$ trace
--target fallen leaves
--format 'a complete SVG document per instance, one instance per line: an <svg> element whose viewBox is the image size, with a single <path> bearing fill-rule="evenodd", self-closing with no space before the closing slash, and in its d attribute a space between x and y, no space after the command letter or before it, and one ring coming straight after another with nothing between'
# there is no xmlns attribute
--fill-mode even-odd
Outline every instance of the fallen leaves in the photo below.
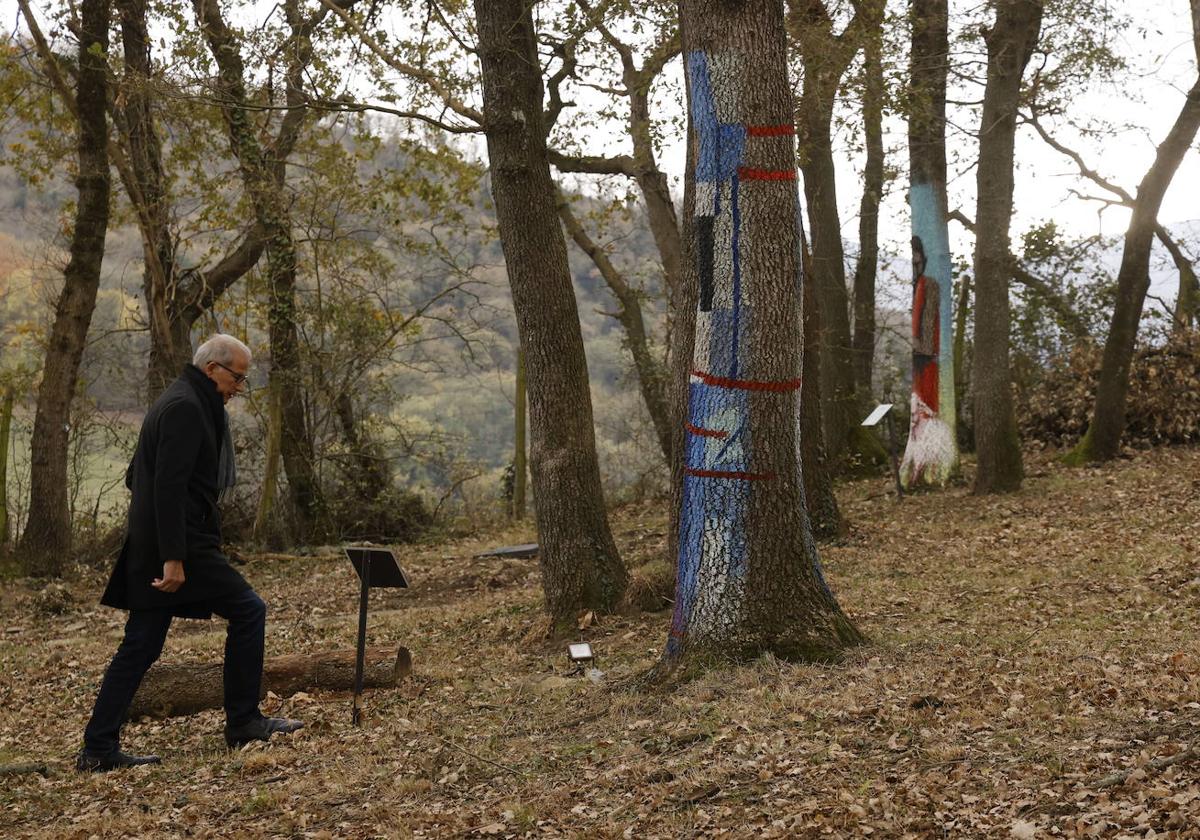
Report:
<svg viewBox="0 0 1200 840"><path fill-rule="evenodd" d="M412 592L372 595L372 640L412 647L415 677L391 692L368 692L365 725L351 727L347 695L315 691L268 699L265 709L307 721L301 734L230 754L223 748L219 710L165 722L135 722L126 729L129 748L164 753L167 765L103 777L78 777L68 769L99 678L119 637L120 615L82 607L94 603L101 580L69 581L71 607L65 614L37 609L33 583L4 583L0 626L19 629L0 638L0 763L45 761L48 775L8 776L0 793L0 836L74 837L108 834L331 837L752 836L773 837L1192 836L1200 822L1200 761L1187 753L1200 723L1200 649L1193 626L1200 601L1200 529L1192 506L1200 450L1153 451L1099 470L1070 471L1034 457L1026 491L1001 499L977 499L956 488L896 503L880 492L884 478L840 488L856 532L821 556L839 599L874 641L833 666L805 667L771 659L706 672L666 693L643 695L606 687L650 667L666 636L666 614L579 617L580 632L605 662L605 685L563 673L562 649L544 642L536 561L472 560L482 545L529 540L519 533L411 549ZM327 552L313 557L252 559L244 569L271 605L268 654L327 650L354 642L357 588L351 572ZM179 622L168 638L167 661L218 657L225 638L220 623ZM613 527L623 548L662 544L664 511L644 505L616 512Z"/></svg>

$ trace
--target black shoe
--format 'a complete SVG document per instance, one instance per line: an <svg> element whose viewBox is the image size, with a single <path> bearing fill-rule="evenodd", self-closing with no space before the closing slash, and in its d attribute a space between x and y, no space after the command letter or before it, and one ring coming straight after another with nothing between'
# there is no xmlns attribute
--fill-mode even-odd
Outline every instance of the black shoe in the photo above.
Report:
<svg viewBox="0 0 1200 840"><path fill-rule="evenodd" d="M269 741L274 733L290 734L302 728L304 724L298 720L282 718L261 717L236 727L226 726L224 732L225 741L230 748L238 748L254 740Z"/></svg>
<svg viewBox="0 0 1200 840"><path fill-rule="evenodd" d="M82 750L77 757L76 769L81 772L106 772L116 769L152 764L160 764L162 760L159 756L153 755L138 756L129 754L116 750L111 753L100 755L92 753L86 750Z"/></svg>

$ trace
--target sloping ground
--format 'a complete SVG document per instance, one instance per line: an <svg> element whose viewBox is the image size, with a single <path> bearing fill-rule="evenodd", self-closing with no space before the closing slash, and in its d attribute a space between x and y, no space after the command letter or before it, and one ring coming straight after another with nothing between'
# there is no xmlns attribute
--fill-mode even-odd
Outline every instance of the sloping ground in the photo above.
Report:
<svg viewBox="0 0 1200 840"><path fill-rule="evenodd" d="M593 837L830 836L1200 836L1200 758L1157 769L1148 762L1178 754L1194 742L1200 717L1200 566L1200 449L1156 450L1102 469L1071 471L1033 455L1025 491L1002 499L975 499L961 487L895 502L882 479L847 486L841 494L855 528L848 544L824 550L828 577L872 641L833 667L797 666L770 660L713 672L660 695L610 689L613 683L648 668L666 636L666 612L605 619L580 634L594 642L606 680L568 679L562 649L523 642L539 615L536 561L468 560L483 547L529 540L525 531L409 551L404 561L417 586L409 593L382 592L373 599L372 643L404 643L413 651L416 676L401 689L368 696L369 718L360 730L350 726L348 696L325 694L268 700L267 710L302 717L309 725L300 735L236 753L223 750L220 712L127 727L126 746L165 755L162 767L84 778L68 769L100 674L119 637L120 615L92 607L100 578L72 582L65 614L47 614L60 600L17 582L0 589L0 762L45 760L50 774L8 777L0 794L0 836L308 837L587 836ZM350 646L354 641L356 584L346 561L329 557L257 558L247 572L273 607L268 632L269 654ZM624 551L644 560L663 550L664 512L651 507L620 510L615 519ZM180 622L164 655L173 660L220 655L220 624ZM1133 770L1128 782L1101 789L1103 777Z"/></svg>

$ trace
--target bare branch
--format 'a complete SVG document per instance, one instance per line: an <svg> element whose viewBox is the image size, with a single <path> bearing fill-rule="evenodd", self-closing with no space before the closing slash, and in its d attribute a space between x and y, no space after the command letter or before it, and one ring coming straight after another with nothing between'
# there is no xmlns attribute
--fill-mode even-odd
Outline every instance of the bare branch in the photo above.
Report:
<svg viewBox="0 0 1200 840"><path fill-rule="evenodd" d="M638 163L633 157L626 155L607 157L599 156L567 155L555 150L548 150L549 162L562 172L603 175L624 175L632 177L638 175Z"/></svg>
<svg viewBox="0 0 1200 840"><path fill-rule="evenodd" d="M402 62L383 48L348 12L338 6L335 0L320 0L320 2L335 13L360 39L377 57L394 70L408 78L418 81L428 86L450 110L462 117L480 126L484 124L482 113L463 102L443 83L436 73Z"/></svg>

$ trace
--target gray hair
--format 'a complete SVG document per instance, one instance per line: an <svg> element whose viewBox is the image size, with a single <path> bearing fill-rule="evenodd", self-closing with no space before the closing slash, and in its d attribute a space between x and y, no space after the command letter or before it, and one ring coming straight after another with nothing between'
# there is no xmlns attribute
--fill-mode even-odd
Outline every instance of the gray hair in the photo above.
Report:
<svg viewBox="0 0 1200 840"><path fill-rule="evenodd" d="M226 365L233 364L236 352L244 353L248 362L251 357L251 352L247 345L233 336L217 333L201 344L194 354L193 363L199 369L212 362Z"/></svg>

